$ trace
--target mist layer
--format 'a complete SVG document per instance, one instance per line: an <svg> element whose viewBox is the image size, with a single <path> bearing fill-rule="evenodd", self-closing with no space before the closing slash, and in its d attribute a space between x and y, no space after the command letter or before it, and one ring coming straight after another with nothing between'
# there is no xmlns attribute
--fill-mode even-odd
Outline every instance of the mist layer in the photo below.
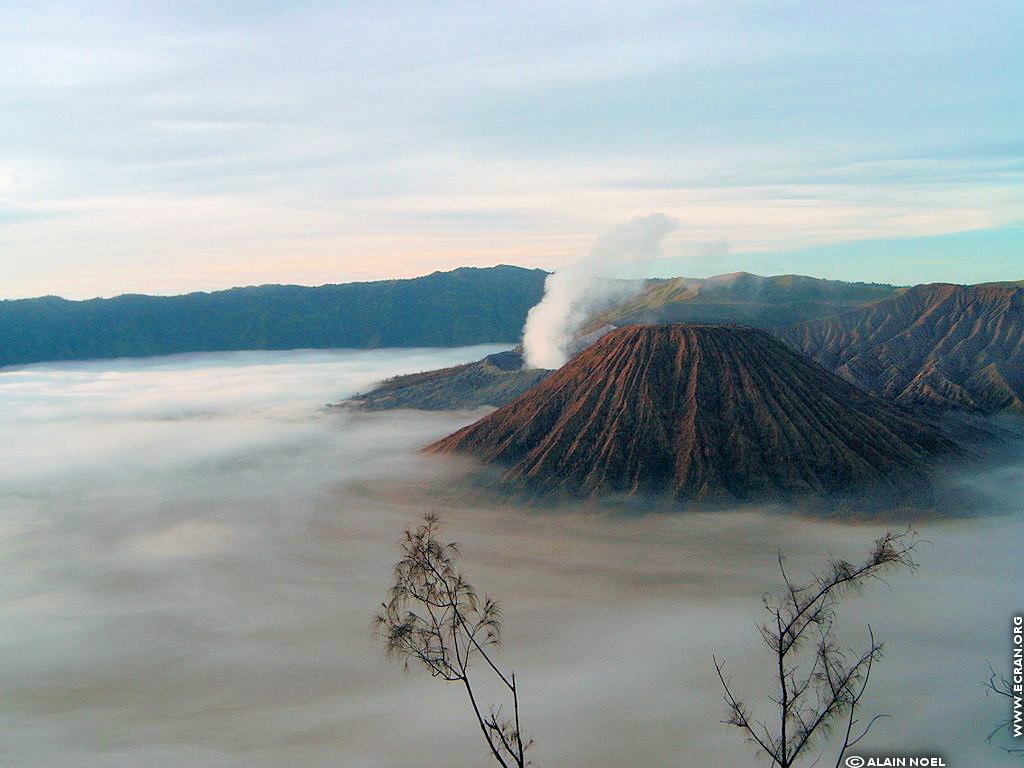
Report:
<svg viewBox="0 0 1024 768"><path fill-rule="evenodd" d="M459 487L464 464L419 454L417 448L480 416L482 412L358 414L321 407L389 375L473 360L496 348L359 352L241 353L152 360L36 366L0 372L0 590L1 764L52 768L136 766L263 768L338 766L468 768L486 765L486 756L456 688L387 665L371 633L371 615L384 594L401 530L431 508L442 515L465 551L465 568L479 588L502 599L506 609L505 663L515 668L523 691L525 728L535 740L538 764L574 768L755 764L741 740L718 722L725 716L710 656L725 657L734 680L762 713L769 680L755 628L762 592L780 586L774 559L784 548L793 573L810 567L830 553L855 557L883 528L808 521L777 508L729 513L636 517L573 507L546 513L487 505ZM886 645L886 658L874 675L866 711L894 715L877 726L864 750L938 751L953 765L997 765L1001 759L983 740L1005 707L984 695L987 662L1005 664L1009 622L1021 573L1013 564L1024 539L1021 517L1005 516L924 525L920 569L851 601L841 614L843 638L860 643L868 621ZM1020 474L1004 469L973 478L978 487L1020 497Z"/></svg>

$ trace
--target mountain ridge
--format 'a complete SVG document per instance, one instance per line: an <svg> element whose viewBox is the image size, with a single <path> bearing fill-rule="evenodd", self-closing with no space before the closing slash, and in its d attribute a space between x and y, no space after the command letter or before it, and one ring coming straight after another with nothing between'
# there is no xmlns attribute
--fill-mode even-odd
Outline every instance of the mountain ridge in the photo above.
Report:
<svg viewBox="0 0 1024 768"><path fill-rule="evenodd" d="M944 283L918 285L889 300L827 318L776 329L777 336L860 388L902 404L940 409L953 408L988 414L1004 411L1024 413L1024 288L1010 283L990 283L968 286Z"/></svg>
<svg viewBox="0 0 1024 768"><path fill-rule="evenodd" d="M607 325L652 321L660 322L666 317L680 321L713 322L739 321L768 327L809 315L816 317L829 315L895 294L904 289L878 283L848 283L798 275L764 277L744 271L705 278L680 277L649 280L640 292L617 307L597 315L580 330L579 338L587 338ZM427 372L417 377L399 377L349 399L348 405L374 410L389 408L453 409L483 405L502 406L522 392L530 377L524 372L505 370L499 373L477 363L448 370Z"/></svg>
<svg viewBox="0 0 1024 768"><path fill-rule="evenodd" d="M610 323L619 326L638 323L692 322L696 323L739 322L757 327L768 328L831 315L889 298L906 289L886 284L830 280L801 275L780 275L766 277L747 272L736 272L704 278L679 277L650 280L636 296L590 320L584 330Z"/></svg>
<svg viewBox="0 0 1024 768"><path fill-rule="evenodd" d="M52 297L0 301L0 366L59 360L162 355L189 352L258 349L407 346L457 346L518 340L528 309L541 299L547 272L505 265L491 268L465 268L408 279L327 285L316 287L272 285L170 296L124 295L108 299L73 301Z"/></svg>
<svg viewBox="0 0 1024 768"><path fill-rule="evenodd" d="M954 410L985 415L1003 412L1024 414L1024 281L1001 281L968 286L946 283L925 284L904 288L862 283L851 289L866 299L876 291L892 289L890 297L849 308L830 304L828 315L809 321L779 325L766 324L774 313L762 306L760 316L765 329L843 378L880 397L933 413ZM755 293L765 283L811 285L818 293L836 290L836 283L798 276L760 277L745 272L704 279L677 278L653 282L639 295L611 312L619 322L633 323L639 305L672 304L681 287L690 292L710 282L723 285L747 283L741 293ZM750 306L736 301L716 304L713 313L719 321L746 325ZM461 406L461 398L474 399L471 382L462 378L447 388L446 400L453 409ZM491 389L489 403L500 406L509 401L518 391ZM689 309L677 314L702 314L708 309L683 298ZM584 327L584 332L611 318L605 312ZM419 407L412 392L402 407ZM438 391L446 386L440 374L432 384ZM783 315L792 311L793 303L782 308ZM842 284L837 286L841 294L850 295Z"/></svg>

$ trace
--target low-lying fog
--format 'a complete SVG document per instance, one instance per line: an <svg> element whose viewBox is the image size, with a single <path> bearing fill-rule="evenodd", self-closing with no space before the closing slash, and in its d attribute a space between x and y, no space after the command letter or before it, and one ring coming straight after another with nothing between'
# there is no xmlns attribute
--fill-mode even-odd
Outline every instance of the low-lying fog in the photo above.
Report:
<svg viewBox="0 0 1024 768"><path fill-rule="evenodd" d="M400 532L429 508L441 512L464 549L466 570L479 587L504 600L507 642L501 658L519 672L527 734L536 738L535 761L549 768L621 768L629 766L747 766L756 764L738 734L719 723L724 713L711 653L725 658L738 689L764 692L769 666L754 627L763 591L777 588L776 551L785 548L794 574L832 553L856 556L884 527L816 522L780 515L777 510L644 517L503 507L484 508L456 492L460 463L416 454L417 447L471 420L475 414L351 413L321 407L388 375L475 359L495 349L210 354L150 360L44 365L0 371L0 719L0 764L21 767L156 766L466 768L489 765L458 689L387 664L371 633L371 616L386 590ZM840 617L848 636L860 642L867 621L886 644L886 657L874 674L865 711L894 715L878 723L866 751L940 753L951 766L999 765L1007 759L985 744L985 735L1008 708L982 689L988 663L1008 669L1010 615L1018 609L1024 527L1019 514L924 525L919 571L896 576L846 604ZM997 479L973 478L1013 498L1024 495L1019 474L1003 471Z"/></svg>

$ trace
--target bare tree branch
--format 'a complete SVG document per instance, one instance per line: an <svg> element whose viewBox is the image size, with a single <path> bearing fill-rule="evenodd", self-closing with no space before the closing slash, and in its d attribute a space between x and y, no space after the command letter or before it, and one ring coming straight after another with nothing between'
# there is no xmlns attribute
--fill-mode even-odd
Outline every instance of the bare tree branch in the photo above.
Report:
<svg viewBox="0 0 1024 768"><path fill-rule="evenodd" d="M841 649L834 639L833 622L838 603L848 594L860 591L869 579L884 581L884 575L896 569L917 567L912 554L918 542L913 530L886 534L875 542L864 561L858 564L830 557L823 572L812 574L808 582L796 583L787 572L783 555L779 552L778 563L785 587L778 595L765 595L763 601L770 618L758 624L759 633L774 657L772 664L776 692L771 698L777 708L778 726L773 734L761 720L753 720L745 703L736 697L724 674L724 666L716 657L715 666L724 689L729 718L724 722L742 730L748 740L776 766L789 768L809 757L816 743L828 744L838 723L844 720L836 765L840 765L847 749L862 740L881 715L873 717L859 733L855 734L858 708L867 688L873 666L883 652L870 627L868 649L858 652ZM815 636L813 655L803 653L804 647ZM819 752L813 764L822 758Z"/></svg>
<svg viewBox="0 0 1024 768"><path fill-rule="evenodd" d="M442 524L437 516L431 512L419 527L405 530L401 544L402 557L394 567L392 586L374 621L388 659L400 660L407 671L414 662L426 668L432 676L462 685L477 723L492 757L501 768L524 768L531 764L526 757L526 751L533 741L523 739L520 725L519 698L515 675L503 672L487 651L501 643L502 614L499 602L485 596L481 599L456 566L461 553L456 542L444 544L437 539ZM502 718L500 706L489 705L486 716L481 709L471 675L473 657L480 657L511 695L514 714L512 719Z"/></svg>
<svg viewBox="0 0 1024 768"><path fill-rule="evenodd" d="M990 678L982 684L989 690L987 691L1012 700L1015 695L1011 682L1007 677L997 674L989 663ZM986 740L990 745L995 746L1008 754L1024 759L1024 748L999 745L994 745L995 738L1001 732L1011 733L1011 718L1008 718L995 726L987 736Z"/></svg>

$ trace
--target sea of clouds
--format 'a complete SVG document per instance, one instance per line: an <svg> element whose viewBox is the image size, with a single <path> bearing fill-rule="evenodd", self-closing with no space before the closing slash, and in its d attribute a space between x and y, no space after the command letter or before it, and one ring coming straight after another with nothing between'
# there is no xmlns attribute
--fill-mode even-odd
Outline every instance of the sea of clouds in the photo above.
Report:
<svg viewBox="0 0 1024 768"><path fill-rule="evenodd" d="M610 509L523 510L459 490L465 464L416 451L481 413L362 413L323 407L386 376L477 359L497 346L459 349L205 354L148 360L52 364L0 371L0 723L0 764L25 767L368 768L477 768L489 763L457 687L386 664L370 626L375 607L384 596L401 531L427 510L440 512L465 551L465 568L478 587L504 600L507 627L501 659L519 674L525 723L539 765L564 768L755 765L739 735L727 729L711 654L725 658L734 681L760 709L768 692L767 659L755 629L763 592L779 587L776 552L786 550L791 573L801 573L830 554L856 556L885 526L812 521L776 508L709 514L623 516ZM920 568L850 600L841 615L843 637L860 643L869 621L887 653L874 675L865 711L894 715L878 723L864 751L939 752L953 765L1000 765L1004 759L984 738L1008 707L984 693L988 660L999 670L1008 667L1010 615L1018 606L1023 519L1019 513L921 524ZM1023 494L1019 470L1002 468L972 481L1009 499Z"/></svg>

